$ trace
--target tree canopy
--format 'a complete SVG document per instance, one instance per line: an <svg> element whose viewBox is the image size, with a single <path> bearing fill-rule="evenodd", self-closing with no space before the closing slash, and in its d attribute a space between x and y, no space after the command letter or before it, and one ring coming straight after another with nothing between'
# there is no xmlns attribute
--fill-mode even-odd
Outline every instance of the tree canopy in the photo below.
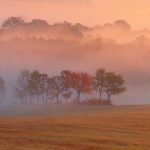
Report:
<svg viewBox="0 0 150 150"><path fill-rule="evenodd" d="M42 103L48 103L49 101L56 100L56 104L57 103L63 102L64 99L67 104L69 99L74 95L74 100L78 105L81 101L81 96L83 95L87 95L91 94L95 91L99 93L99 99L101 103L103 99L102 97L104 94L107 95L107 99L110 100L111 96L120 94L126 91L125 82L122 75L118 74L114 72L107 72L104 68L100 68L96 70L95 75L91 75L85 72L77 72L68 70L64 70L62 71L57 75L55 75L50 77L47 75L49 74L41 73L37 70L30 71L26 70L23 70L20 75L17 81L17 83L15 89L15 95L20 99L21 103L33 102L37 101L39 104Z"/></svg>

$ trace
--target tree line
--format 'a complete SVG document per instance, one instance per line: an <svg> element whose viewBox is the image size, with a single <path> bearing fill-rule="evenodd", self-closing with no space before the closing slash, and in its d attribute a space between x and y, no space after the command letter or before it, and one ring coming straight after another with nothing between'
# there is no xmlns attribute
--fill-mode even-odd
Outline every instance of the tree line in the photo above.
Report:
<svg viewBox="0 0 150 150"><path fill-rule="evenodd" d="M101 96L105 95L108 97L104 99L110 100L111 96L120 94L126 91L125 82L123 76L114 72L108 72L103 68L98 68L93 76L85 72L77 72L69 70L64 70L62 71L57 75L49 77L48 74L41 73L37 70L34 70L30 72L29 70L22 70L17 80L15 88L15 96L19 99L22 104L27 104L27 103L31 104L37 102L35 103L41 104L39 103L45 104L49 103L51 100L55 100L56 104L63 102L67 103L71 101L73 99L75 103L79 104L80 102L81 104L81 95L86 94L90 94L93 92L97 92L99 96L99 100L101 103L104 98Z"/></svg>

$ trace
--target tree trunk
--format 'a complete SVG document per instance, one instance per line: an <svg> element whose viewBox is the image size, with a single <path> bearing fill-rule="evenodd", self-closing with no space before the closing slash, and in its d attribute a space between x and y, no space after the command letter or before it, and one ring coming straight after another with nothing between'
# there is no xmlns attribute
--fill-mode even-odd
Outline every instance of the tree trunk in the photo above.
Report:
<svg viewBox="0 0 150 150"><path fill-rule="evenodd" d="M34 100L33 95L30 95L30 104L33 104L34 102Z"/></svg>
<svg viewBox="0 0 150 150"><path fill-rule="evenodd" d="M45 104L48 104L48 96L45 101Z"/></svg>
<svg viewBox="0 0 150 150"><path fill-rule="evenodd" d="M57 102L55 103L59 104L59 95L57 95Z"/></svg>
<svg viewBox="0 0 150 150"><path fill-rule="evenodd" d="M45 99L44 92L42 92L42 104L45 104Z"/></svg>
<svg viewBox="0 0 150 150"><path fill-rule="evenodd" d="M66 95L66 105L68 102L67 96Z"/></svg>
<svg viewBox="0 0 150 150"><path fill-rule="evenodd" d="M103 93L102 87L99 86L99 100L102 101L102 91Z"/></svg>
<svg viewBox="0 0 150 150"><path fill-rule="evenodd" d="M27 97L27 95L25 95L25 104L28 104Z"/></svg>
<svg viewBox="0 0 150 150"><path fill-rule="evenodd" d="M40 100L39 93L37 96L38 100L38 104L40 104Z"/></svg>
<svg viewBox="0 0 150 150"><path fill-rule="evenodd" d="M67 96L68 90L67 89L65 90L66 94L66 98L65 96L66 100L66 105L68 103L68 99Z"/></svg>
<svg viewBox="0 0 150 150"><path fill-rule="evenodd" d="M81 103L80 102L80 93L81 95L80 91L78 91L77 96L77 104Z"/></svg>
<svg viewBox="0 0 150 150"><path fill-rule="evenodd" d="M107 94L108 96L108 100L110 100L111 96L108 92Z"/></svg>
<svg viewBox="0 0 150 150"><path fill-rule="evenodd" d="M102 101L102 91L100 87L99 88L99 100Z"/></svg>

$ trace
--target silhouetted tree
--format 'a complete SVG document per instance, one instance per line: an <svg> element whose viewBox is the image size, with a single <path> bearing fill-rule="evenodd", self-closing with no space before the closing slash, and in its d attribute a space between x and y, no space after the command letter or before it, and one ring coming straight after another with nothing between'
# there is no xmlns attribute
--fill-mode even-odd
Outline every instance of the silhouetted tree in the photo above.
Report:
<svg viewBox="0 0 150 150"><path fill-rule="evenodd" d="M65 70L61 72L60 75L61 82L62 86L62 95L65 99L66 101L66 105L68 103L68 99L70 98L72 94L71 85L71 71L67 70Z"/></svg>
<svg viewBox="0 0 150 150"><path fill-rule="evenodd" d="M15 96L20 99L21 103L27 103L27 99L29 92L28 85L30 77L30 71L28 70L23 70L20 75L18 79L17 78L17 83L15 89Z"/></svg>
<svg viewBox="0 0 150 150"><path fill-rule="evenodd" d="M51 96L53 96L55 98L56 96L57 101L57 105L59 102L59 98L62 93L63 90L62 85L62 81L60 76L58 74L57 76L51 77L49 80L49 84Z"/></svg>
<svg viewBox="0 0 150 150"><path fill-rule="evenodd" d="M115 26L119 28L124 30L129 31L131 30L131 26L124 20L117 20L114 22L114 26Z"/></svg>
<svg viewBox="0 0 150 150"><path fill-rule="evenodd" d="M34 19L28 24L31 25L35 27L39 27L48 26L48 25L47 21L39 19Z"/></svg>
<svg viewBox="0 0 150 150"><path fill-rule="evenodd" d="M99 92L99 98L101 102L102 99L102 94L104 90L105 77L106 73L106 72L104 68L99 68L101 69L97 69L94 77L93 84L95 90Z"/></svg>
<svg viewBox="0 0 150 150"><path fill-rule="evenodd" d="M107 72L105 77L104 90L107 94L108 98L109 101L112 95L117 95L126 91L126 87L124 86L125 82L122 75L118 75L113 72Z"/></svg>
<svg viewBox="0 0 150 150"><path fill-rule="evenodd" d="M25 22L22 18L18 17L10 17L8 18L3 22L1 26L3 27L1 28L9 28L23 25L25 24Z"/></svg>
<svg viewBox="0 0 150 150"><path fill-rule="evenodd" d="M29 85L28 86L30 94L34 96L36 95L37 96L38 104L40 103L40 96L42 92L41 81L41 77L40 79L41 76L39 72L40 71L34 70L36 71L31 72L29 81Z"/></svg>
<svg viewBox="0 0 150 150"><path fill-rule="evenodd" d="M49 92L49 85L48 81L49 83L49 78L47 74L40 74L40 85L42 98L43 105L46 101L47 104Z"/></svg>

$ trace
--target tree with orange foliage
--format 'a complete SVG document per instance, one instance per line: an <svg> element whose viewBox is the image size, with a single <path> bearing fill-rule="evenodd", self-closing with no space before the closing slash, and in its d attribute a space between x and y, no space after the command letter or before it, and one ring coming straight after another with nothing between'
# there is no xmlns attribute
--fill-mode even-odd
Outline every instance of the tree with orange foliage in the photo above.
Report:
<svg viewBox="0 0 150 150"><path fill-rule="evenodd" d="M77 97L77 104L81 103L80 102L80 97L82 93L90 93L92 90L92 85L93 79L88 73L80 72L72 72L71 75L71 87L75 90Z"/></svg>

